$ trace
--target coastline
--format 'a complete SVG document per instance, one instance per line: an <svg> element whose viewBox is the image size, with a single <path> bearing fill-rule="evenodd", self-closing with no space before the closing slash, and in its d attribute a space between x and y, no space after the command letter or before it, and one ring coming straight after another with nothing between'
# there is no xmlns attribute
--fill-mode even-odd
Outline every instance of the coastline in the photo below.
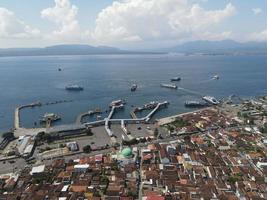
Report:
<svg viewBox="0 0 267 200"><path fill-rule="evenodd" d="M192 111L186 112L180 114L174 115L167 117L161 118L157 120L158 125L161 126L172 122L176 120L175 119L178 117L181 117L186 115L191 114L205 110L209 110L213 109L212 105L211 107L201 108L203 109L197 109Z"/></svg>

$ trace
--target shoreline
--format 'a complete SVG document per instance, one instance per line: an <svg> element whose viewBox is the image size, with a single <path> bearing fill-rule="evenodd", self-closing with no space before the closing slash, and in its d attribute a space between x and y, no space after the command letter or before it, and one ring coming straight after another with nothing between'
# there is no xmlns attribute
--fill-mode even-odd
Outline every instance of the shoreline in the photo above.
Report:
<svg viewBox="0 0 267 200"><path fill-rule="evenodd" d="M210 110L214 108L213 106L209 106L211 107L206 107L204 108L191 111L179 114L166 117L158 119L157 122L159 126L160 126L173 122L177 117L181 117L186 115L191 114L202 111L206 110Z"/></svg>

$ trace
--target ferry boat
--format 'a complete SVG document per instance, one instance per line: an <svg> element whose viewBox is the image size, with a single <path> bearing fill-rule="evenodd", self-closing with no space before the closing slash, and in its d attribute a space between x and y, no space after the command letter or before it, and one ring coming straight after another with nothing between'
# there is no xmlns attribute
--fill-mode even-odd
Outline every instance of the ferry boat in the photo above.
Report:
<svg viewBox="0 0 267 200"><path fill-rule="evenodd" d="M185 103L185 107L197 107L195 108L199 107L203 107L207 106L207 103L198 101L186 101Z"/></svg>
<svg viewBox="0 0 267 200"><path fill-rule="evenodd" d="M151 109L155 108L158 104L158 102L156 101L152 101L149 103L144 105L144 108L147 109Z"/></svg>
<svg viewBox="0 0 267 200"><path fill-rule="evenodd" d="M110 104L110 107L116 106L120 106L125 104L126 102L123 100L114 100L116 101L112 101Z"/></svg>
<svg viewBox="0 0 267 200"><path fill-rule="evenodd" d="M161 84L161 88L162 87L173 89L177 89L177 86L174 84Z"/></svg>
<svg viewBox="0 0 267 200"><path fill-rule="evenodd" d="M132 93L133 92L136 91L137 87L137 84L133 84L131 88Z"/></svg>
<svg viewBox="0 0 267 200"><path fill-rule="evenodd" d="M203 96L202 99L209 103L214 105L218 105L220 103L215 97L209 96Z"/></svg>
<svg viewBox="0 0 267 200"><path fill-rule="evenodd" d="M59 120L62 118L60 116L54 113L45 113L44 115L40 120L41 123L47 122L48 121L52 121L50 122Z"/></svg>
<svg viewBox="0 0 267 200"><path fill-rule="evenodd" d="M84 88L81 86L74 84L70 85L69 85L65 87L66 90L73 91L82 91Z"/></svg>
<svg viewBox="0 0 267 200"><path fill-rule="evenodd" d="M180 81L181 81L181 78L179 77L175 77L171 79L171 82Z"/></svg>

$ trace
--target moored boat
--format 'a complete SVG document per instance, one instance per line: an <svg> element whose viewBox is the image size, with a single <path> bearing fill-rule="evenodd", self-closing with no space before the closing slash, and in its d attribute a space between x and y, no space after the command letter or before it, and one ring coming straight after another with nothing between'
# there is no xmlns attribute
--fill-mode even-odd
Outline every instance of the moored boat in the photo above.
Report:
<svg viewBox="0 0 267 200"><path fill-rule="evenodd" d="M220 103L215 97L209 96L203 96L202 99L209 103L214 105L218 105Z"/></svg>
<svg viewBox="0 0 267 200"><path fill-rule="evenodd" d="M171 79L172 82L179 81L181 81L181 78L179 77L175 77Z"/></svg>
<svg viewBox="0 0 267 200"><path fill-rule="evenodd" d="M41 123L48 122L46 121L51 121L51 122L60 120L62 118L60 116L54 113L45 113L41 119L40 120Z"/></svg>
<svg viewBox="0 0 267 200"><path fill-rule="evenodd" d="M84 88L81 86L74 84L70 85L69 85L65 87L66 90L73 91L82 91Z"/></svg>

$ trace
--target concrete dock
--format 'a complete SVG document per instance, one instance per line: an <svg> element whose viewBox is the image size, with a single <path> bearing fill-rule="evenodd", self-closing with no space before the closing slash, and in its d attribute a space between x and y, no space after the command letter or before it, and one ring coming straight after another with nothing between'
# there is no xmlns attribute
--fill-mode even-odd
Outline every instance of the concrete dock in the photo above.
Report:
<svg viewBox="0 0 267 200"><path fill-rule="evenodd" d="M76 119L76 124L82 124L82 119L87 116L92 116L97 114L101 114L102 112L101 111L96 109L95 111L90 111L83 113L79 115L78 116Z"/></svg>
<svg viewBox="0 0 267 200"><path fill-rule="evenodd" d="M112 106L112 107L108 116L108 117L103 120L100 120L86 123L82 124L81 121L83 116L88 115L88 111L87 113L83 113L76 118L76 126L79 127L99 126L104 125L108 136L112 137L113 133L111 129L110 130L110 125L111 123L120 124L122 129L125 134L126 138L127 136L127 129L125 125L125 124L146 123L150 121L152 117L161 107L166 106L169 104L167 101L165 101L161 103L158 103L156 107L145 117L141 118L127 119L112 119L113 116L117 109L122 109L121 105L119 106ZM36 135L40 132L52 132L50 131L58 128L59 126L61 131L64 131L64 127L66 127L66 132L70 129L68 125L62 125L53 127L41 128L32 128L30 129L21 127L20 124L20 110L24 108L31 107L39 106L42 104L38 103L34 103L32 104L20 106L15 109L15 113L14 124L15 130L14 132L16 137L18 137L24 135Z"/></svg>
<svg viewBox="0 0 267 200"><path fill-rule="evenodd" d="M37 103L33 103L25 105L19 106L15 109L14 122L14 127L15 129L19 129L20 127L20 111L25 108L31 107L32 108L37 106L41 106L42 104L39 102L35 102Z"/></svg>

